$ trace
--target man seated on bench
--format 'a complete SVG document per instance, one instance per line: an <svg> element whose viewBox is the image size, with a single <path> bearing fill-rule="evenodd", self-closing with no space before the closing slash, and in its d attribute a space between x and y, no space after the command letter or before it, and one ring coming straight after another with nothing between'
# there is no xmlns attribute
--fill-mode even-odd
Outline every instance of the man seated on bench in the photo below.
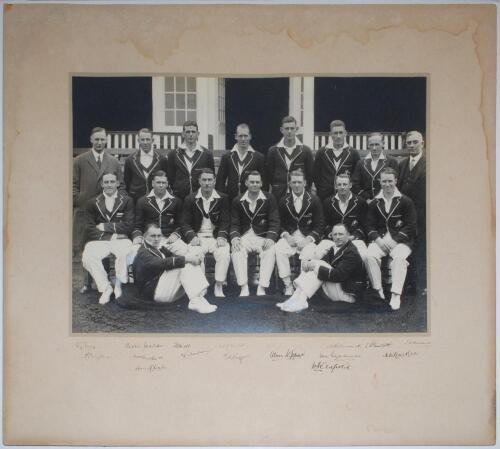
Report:
<svg viewBox="0 0 500 449"><path fill-rule="evenodd" d="M358 294L365 288L365 274L362 260L357 250L349 238L348 230L344 224L338 224L333 227L332 234L334 244L322 260L304 261L302 265L303 271L294 282L296 289L294 293L288 300L276 305L282 310L288 312L299 312L308 308L308 301L321 286L324 293L333 301L342 301L350 303L354 303Z"/></svg>
<svg viewBox="0 0 500 449"><path fill-rule="evenodd" d="M157 224L148 224L144 235L145 239L138 252L133 264L135 284L143 298L160 302L166 302L170 303L180 299L185 292L189 300L188 309L203 313L214 313L218 306L210 304L204 297L207 291L208 283L201 267L202 256L189 254L182 256L177 256L170 252L161 242L163 238L161 230Z"/></svg>
<svg viewBox="0 0 500 449"><path fill-rule="evenodd" d="M132 233L134 248L129 257L129 263L131 264L140 246L143 242L143 234L148 224L155 223L160 227L163 236L161 245L166 247L172 253L179 256L184 255L188 252L194 255L199 255L203 253L200 248L189 247L181 238L182 206L182 201L178 198L172 195L167 189L169 184L166 173L162 171L157 171L152 176L152 186L153 190L147 195L140 198L137 202L135 212L135 224L133 233Z"/></svg>
<svg viewBox="0 0 500 449"><path fill-rule="evenodd" d="M371 285L378 293L380 297L384 300L384 293L381 282L381 261L383 257L389 255L391 259L390 266L392 273L391 295L390 306L393 310L399 310L401 302L401 295L406 277L408 264L407 259L412 251L412 247L416 234L416 211L413 201L396 188L397 172L391 168L384 168L380 174L381 190L369 205L367 215L367 225L368 237L371 242L368 247L366 259L366 266Z"/></svg>
<svg viewBox="0 0 500 449"><path fill-rule="evenodd" d="M291 271L289 258L298 253L301 261L315 258L316 245L322 237L324 225L322 206L319 198L305 190L306 182L303 170L298 169L290 172L289 187L292 190L281 199L279 208L281 227L281 237L276 246L276 262L279 276L283 281L285 289L285 296L293 295L293 287L291 279Z"/></svg>
<svg viewBox="0 0 500 449"><path fill-rule="evenodd" d="M128 282L127 256L131 249L132 243L129 239L129 235L132 230L134 218L133 200L118 190L117 174L108 172L102 176L102 183L103 193L87 201L85 213L86 244L82 256L82 265L92 276L100 293L99 303L103 305L109 302L112 292L118 299L122 293L121 284ZM108 275L102 264L102 260L111 254L116 255L115 266L116 281L113 289L109 280Z"/></svg>
<svg viewBox="0 0 500 449"><path fill-rule="evenodd" d="M247 190L244 194L233 199L231 210L231 220L230 235L232 247L232 259L238 285L242 288L240 296L244 297L249 296L247 266L249 253L257 253L260 258L259 284L257 290L257 295L262 296L266 294L266 290L269 286L275 263L275 243L278 237L280 222L277 205L273 195L262 191L262 183L261 174L257 171L251 171L245 182Z"/></svg>
<svg viewBox="0 0 500 449"><path fill-rule="evenodd" d="M215 190L215 174L211 168L203 168L200 174L199 181L200 187L196 193L187 196L183 206L182 233L186 242L191 246L201 248L203 254L213 253L215 261L215 284L214 293L216 297L224 297L223 285L226 281L230 258L230 250L228 239L230 220L229 202L227 195Z"/></svg>

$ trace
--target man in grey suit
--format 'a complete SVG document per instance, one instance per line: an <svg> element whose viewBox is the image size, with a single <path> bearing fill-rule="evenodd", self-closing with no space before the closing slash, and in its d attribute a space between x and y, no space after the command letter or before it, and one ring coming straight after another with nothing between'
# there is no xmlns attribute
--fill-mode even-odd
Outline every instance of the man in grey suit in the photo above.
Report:
<svg viewBox="0 0 500 449"><path fill-rule="evenodd" d="M123 176L119 161L105 152L106 142L107 138L105 129L101 127L92 128L90 139L92 146L91 150L76 157L73 162L73 206L74 210L73 231L73 246L74 252L79 252L83 249L84 239L84 215L85 205L88 200L102 193L102 188L101 183L103 174L107 172L115 174L119 183L119 189L124 191Z"/></svg>

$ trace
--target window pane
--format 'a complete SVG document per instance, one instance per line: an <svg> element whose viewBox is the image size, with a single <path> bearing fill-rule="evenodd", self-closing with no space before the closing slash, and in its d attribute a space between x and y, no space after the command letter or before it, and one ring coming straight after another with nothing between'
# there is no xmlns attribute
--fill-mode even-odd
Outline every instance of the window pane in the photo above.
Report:
<svg viewBox="0 0 500 449"><path fill-rule="evenodd" d="M196 120L196 111L187 111L187 120L197 121Z"/></svg>
<svg viewBox="0 0 500 449"><path fill-rule="evenodd" d="M173 92L174 90L174 77L165 77L165 91L168 92Z"/></svg>
<svg viewBox="0 0 500 449"><path fill-rule="evenodd" d="M195 92L196 90L196 78L194 77L188 77L187 80L187 91L191 92Z"/></svg>
<svg viewBox="0 0 500 449"><path fill-rule="evenodd" d="M183 125L186 119L185 118L185 110L179 111L180 110L176 111L176 125L179 126Z"/></svg>
<svg viewBox="0 0 500 449"><path fill-rule="evenodd" d="M166 98L165 104L167 109L174 109L174 94L166 94L165 98Z"/></svg>
<svg viewBox="0 0 500 449"><path fill-rule="evenodd" d="M190 109L196 109L196 94L187 94L187 108Z"/></svg>
<svg viewBox="0 0 500 449"><path fill-rule="evenodd" d="M176 109L184 109L186 108L185 103L185 94L176 94Z"/></svg>
<svg viewBox="0 0 500 449"><path fill-rule="evenodd" d="M181 91L185 91L185 77L175 77L176 85L176 91L183 92Z"/></svg>
<svg viewBox="0 0 500 449"><path fill-rule="evenodd" d="M172 110L169 110L165 111L165 122L166 126L174 126L175 124L175 118L174 113L176 113Z"/></svg>

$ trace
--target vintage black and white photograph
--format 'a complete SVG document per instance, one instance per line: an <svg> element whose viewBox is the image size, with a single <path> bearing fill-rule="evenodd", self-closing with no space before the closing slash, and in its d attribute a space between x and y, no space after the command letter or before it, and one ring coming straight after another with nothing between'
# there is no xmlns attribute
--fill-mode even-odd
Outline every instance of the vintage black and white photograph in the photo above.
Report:
<svg viewBox="0 0 500 449"><path fill-rule="evenodd" d="M175 75L133 76L103 76L76 74L71 77L73 156L72 332L77 333L399 333L428 332L426 231L427 77L423 75L352 76L200 77Z"/></svg>

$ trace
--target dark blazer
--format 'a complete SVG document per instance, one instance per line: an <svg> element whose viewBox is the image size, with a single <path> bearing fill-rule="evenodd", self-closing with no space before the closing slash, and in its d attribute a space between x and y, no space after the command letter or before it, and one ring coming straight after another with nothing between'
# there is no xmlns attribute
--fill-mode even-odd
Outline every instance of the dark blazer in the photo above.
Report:
<svg viewBox="0 0 500 449"><path fill-rule="evenodd" d="M356 165L360 159L358 151L350 147L345 148L341 154L338 170L335 167L332 148L321 147L317 152L314 163L314 182L316 186L318 196L323 200L335 193L335 180L337 175L341 173L348 173L352 175Z"/></svg>
<svg viewBox="0 0 500 449"><path fill-rule="evenodd" d="M267 171L267 179L271 187L271 191L278 200L284 196L288 188L288 175L292 170L300 169L304 172L307 186L309 190L313 182L313 176L314 158L311 149L304 145L297 145L292 153L290 168L287 167L286 160L287 157L285 148L275 145L269 148L266 159Z"/></svg>
<svg viewBox="0 0 500 449"><path fill-rule="evenodd" d="M332 247L323 259L331 266L331 269L320 265L317 276L319 280L329 282L340 283L342 288L345 292L357 295L363 291L366 285L364 268L363 263L358 251L352 242L348 241L345 245L340 248L335 255Z"/></svg>
<svg viewBox="0 0 500 449"><path fill-rule="evenodd" d="M123 174L118 160L104 151L100 169L91 150L74 158L73 163L73 205L78 208L85 207L86 202L90 199L95 197L102 193L102 187L101 183L104 172L111 172L115 174L119 182L118 190L125 191L123 180Z"/></svg>
<svg viewBox="0 0 500 449"><path fill-rule="evenodd" d="M160 277L166 271L185 267L185 258L182 256L175 256L165 248L157 249L145 242L144 242L139 249L133 263L134 282L140 296L145 299L150 300L154 300L154 294Z"/></svg>
<svg viewBox="0 0 500 449"><path fill-rule="evenodd" d="M247 201L240 201L241 195L233 199L231 209L231 216L230 239L232 240L243 235L252 228L255 234L262 237L270 239L276 242L279 236L280 222L279 214L277 204L274 196L266 192L262 192L266 198L265 200L259 199L254 212L251 212Z"/></svg>
<svg viewBox="0 0 500 449"><path fill-rule="evenodd" d="M238 170L239 157L236 151L231 150L224 153L221 158L218 170L215 187L217 191L227 193L230 201L235 197L246 192L245 180L249 172L255 170L261 174L263 185L262 190L267 191L269 187L267 180L267 175L265 167L266 164L264 155L256 151L249 151L243 161L243 169L241 175Z"/></svg>
<svg viewBox="0 0 500 449"><path fill-rule="evenodd" d="M422 232L424 232L426 220L426 161L423 155L411 172L409 166L409 157L403 159L400 164L399 169L398 189L413 200L417 213L417 220Z"/></svg>
<svg viewBox="0 0 500 449"><path fill-rule="evenodd" d="M151 165L147 168L143 167L140 161L140 150L138 150L125 159L124 168L124 178L125 186L129 196L133 198L135 203L140 197L148 194L152 188L151 184L152 180L152 174L159 170L165 171L167 174L167 159L157 151L153 149L153 157ZM146 169L147 175L143 174Z"/></svg>
<svg viewBox="0 0 500 449"><path fill-rule="evenodd" d="M160 228L164 236L167 237L174 233L181 237L182 203L178 197L167 198L162 209L160 209L154 196L144 196L137 201L135 211L135 225L132 237L142 236L148 224L153 223L157 224Z"/></svg>
<svg viewBox="0 0 500 449"><path fill-rule="evenodd" d="M403 196L393 198L389 212L385 213L385 204L383 198L375 198L368 206L366 226L369 240L373 241L385 234L388 230L396 243L403 243L412 248L415 237L417 228L416 219L416 211L412 200L404 194Z"/></svg>
<svg viewBox="0 0 500 449"><path fill-rule="evenodd" d="M196 235L200 230L203 218L206 214L203 208L203 202L202 198L196 198L196 194L192 194L186 197L183 206L182 222L181 229L186 242L189 243ZM214 237L221 238L229 239L230 215L230 209L228 197L223 193L217 192L221 198L215 198L211 203L209 208L208 217L214 226Z"/></svg>
<svg viewBox="0 0 500 449"><path fill-rule="evenodd" d="M279 208L281 228L280 235L285 231L291 234L299 229L304 236L310 236L314 238L314 242L318 243L321 239L323 235L324 224L323 209L320 201L318 197L305 191L303 201L302 208L298 214L296 211L293 202L293 194L289 193L281 200Z"/></svg>
<svg viewBox="0 0 500 449"><path fill-rule="evenodd" d="M101 194L95 198L88 200L86 205L85 216L85 221L86 237L87 241L104 240L110 240L113 234L123 234L127 236L132 232L134 220L134 213L133 200L129 197L119 191L112 210L110 213L106 208L104 194ZM95 225L104 224L104 232L97 229Z"/></svg>
<svg viewBox="0 0 500 449"><path fill-rule="evenodd" d="M215 173L213 153L205 148L199 147L204 151L195 151L191 172L189 172L185 162L184 156L185 150L182 148L178 148L169 152L167 156L167 176L174 195L183 200L188 195L198 190L199 186L199 175L202 168L211 168Z"/></svg>
<svg viewBox="0 0 500 449"><path fill-rule="evenodd" d="M351 178L352 184L352 191L364 199L373 199L380 190L381 187L380 182L380 173L384 168L388 167L392 168L398 172L399 168L397 160L387 155L385 159L379 159L375 170L372 170L371 163L371 158L366 158L361 160L357 163Z"/></svg>
<svg viewBox="0 0 500 449"><path fill-rule="evenodd" d="M342 211L339 205L339 201L334 194L326 199L323 204L325 219L325 228L324 232L328 239L334 225L341 223L345 225L351 235L360 240L366 240L365 226L367 209L367 204L363 199L353 194L349 201L345 212Z"/></svg>

